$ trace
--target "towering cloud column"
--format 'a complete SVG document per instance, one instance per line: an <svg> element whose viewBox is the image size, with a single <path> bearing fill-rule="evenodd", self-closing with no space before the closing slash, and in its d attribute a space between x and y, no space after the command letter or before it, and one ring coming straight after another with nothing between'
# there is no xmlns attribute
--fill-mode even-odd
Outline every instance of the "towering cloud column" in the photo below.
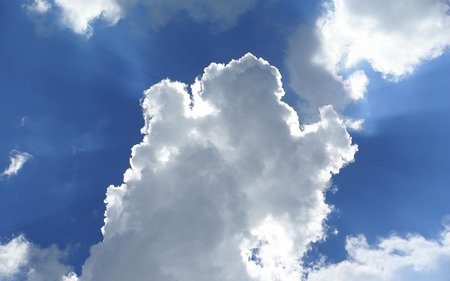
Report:
<svg viewBox="0 0 450 281"><path fill-rule="evenodd" d="M298 280L304 273L300 261L306 252L310 243L324 238L323 223L331 208L323 200L332 175L352 160L357 149L332 107L321 108L321 122L301 127L295 111L281 100L284 94L279 71L263 60L249 54L226 65L212 63L189 89L185 84L165 80L145 91L142 103L145 125L142 129L143 141L132 148L131 167L125 173L122 186L109 186L105 200L107 208L103 230L104 240L91 248L91 255L83 267L82 280L251 280Z"/></svg>

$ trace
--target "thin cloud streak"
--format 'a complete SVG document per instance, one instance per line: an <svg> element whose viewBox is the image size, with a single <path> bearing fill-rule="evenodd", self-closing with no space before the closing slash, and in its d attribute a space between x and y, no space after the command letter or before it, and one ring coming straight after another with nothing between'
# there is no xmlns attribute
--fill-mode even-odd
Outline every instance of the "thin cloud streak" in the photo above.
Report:
<svg viewBox="0 0 450 281"><path fill-rule="evenodd" d="M32 155L29 154L25 152L21 152L16 150L12 150L10 154L11 154L10 159L10 164L0 175L0 177L9 177L15 175L17 175L18 172L28 160L32 158Z"/></svg>
<svg viewBox="0 0 450 281"><path fill-rule="evenodd" d="M93 35L94 30L93 26L94 22L99 20L104 22L108 26L116 25L121 20L128 19L133 20L131 13L137 7L146 9L148 14L149 23L152 28L157 28L166 24L184 12L186 12L189 18L197 22L206 22L211 24L217 29L221 30L229 28L235 25L239 16L251 8L256 2L256 0L238 0L220 1L198 0L185 1L135 0L128 1L118 0L81 0L77 1L67 0L54 0L54 6L45 0L36 0L31 4L24 6L30 15L35 16L51 12L58 16L58 22L62 28L67 28L78 34L86 36L88 38ZM41 23L32 18L39 29L43 28Z"/></svg>

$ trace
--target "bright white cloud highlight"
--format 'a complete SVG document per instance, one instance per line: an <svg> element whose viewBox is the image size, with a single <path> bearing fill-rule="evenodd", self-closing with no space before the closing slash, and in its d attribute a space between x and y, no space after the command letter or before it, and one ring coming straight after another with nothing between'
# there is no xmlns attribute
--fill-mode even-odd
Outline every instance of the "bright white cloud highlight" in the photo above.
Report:
<svg viewBox="0 0 450 281"><path fill-rule="evenodd" d="M366 88L369 83L369 81L367 77L364 72L365 71L359 70L351 74L349 78L344 81L344 84L349 96L352 100L358 100L363 98L365 93L366 93Z"/></svg>
<svg viewBox="0 0 450 281"><path fill-rule="evenodd" d="M363 0L335 0L329 4L327 13L319 19L317 23L323 49L321 56L322 63L332 72L337 73L344 69L350 69L357 66L360 61L368 61L374 70L382 73L383 77L397 81L406 75L411 74L422 61L432 59L441 55L450 42L448 34L450 30L449 4L445 1L434 0L393 1L387 0L376 1Z"/></svg>
<svg viewBox="0 0 450 281"><path fill-rule="evenodd" d="M70 272L70 267L64 266L61 262L65 257L65 253L60 251L55 245L45 249L40 248L27 241L25 237L21 235L4 244L0 244L0 280L22 280L33 281L56 280L61 280L74 281L77 279L66 279L74 275ZM69 277L63 277L66 273Z"/></svg>
<svg viewBox="0 0 450 281"><path fill-rule="evenodd" d="M132 148L131 168L126 171L122 186L111 186L107 189L105 223L103 228L104 240L91 248L91 255L84 265L81 280L231 280L297 280L304 272L299 260L305 255L310 243L324 239L324 221L331 209L325 202L324 194L330 186L330 177L346 164L352 161L357 148L353 145L344 125L330 106L321 109L321 121L300 128L296 112L280 100L284 94L279 71L263 60L248 54L242 58L225 65L214 63L207 67L202 77L191 87L191 96L185 84L165 80L147 90L142 101L145 121L143 141Z"/></svg>
<svg viewBox="0 0 450 281"><path fill-rule="evenodd" d="M122 9L115 0L80 0L76 1L68 0L54 0L56 5L61 9L61 18L60 18L62 25L71 29L76 33L85 35L88 37L92 35L93 31L92 22L97 19L102 19L109 25L114 25L122 18Z"/></svg>
<svg viewBox="0 0 450 281"><path fill-rule="evenodd" d="M356 120L349 118L344 120L344 124L346 125L347 129L352 129L350 130L358 131L362 129L362 127L363 129L364 119L360 119Z"/></svg>
<svg viewBox="0 0 450 281"><path fill-rule="evenodd" d="M377 245L369 245L364 236L351 237L347 239L346 249L349 255L348 260L335 264L328 265L312 272L309 276L308 281L324 281L328 280L343 281L357 281L361 280L370 281L377 281L381 280L390 281L418 281L423 280L446 281L450 275L450 269L448 266L450 263L450 233L448 229L441 234L439 239L435 240L427 240L423 237L419 235L408 235L405 239L396 235L380 240Z"/></svg>
<svg viewBox="0 0 450 281"><path fill-rule="evenodd" d="M23 236L20 236L14 239L13 239L8 243L4 245L0 245L0 277L4 278L8 278L14 275L19 272L19 268L26 263L26 255L29 245Z"/></svg>
<svg viewBox="0 0 450 281"><path fill-rule="evenodd" d="M25 5L25 9L26 8L28 13L32 13L41 14L45 13L51 9L52 5L48 2L45 0L34 0L33 4Z"/></svg>
<svg viewBox="0 0 450 281"><path fill-rule="evenodd" d="M23 166L32 156L29 154L25 152L21 152L16 150L12 150L10 154L11 154L10 159L10 164L0 175L1 177L5 176L9 177L13 175L17 175L18 172Z"/></svg>

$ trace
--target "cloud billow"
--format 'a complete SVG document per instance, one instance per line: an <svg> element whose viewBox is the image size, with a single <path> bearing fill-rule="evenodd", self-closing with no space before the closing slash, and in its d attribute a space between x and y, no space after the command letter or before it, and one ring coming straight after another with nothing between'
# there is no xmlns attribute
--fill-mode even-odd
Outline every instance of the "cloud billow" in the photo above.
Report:
<svg viewBox="0 0 450 281"><path fill-rule="evenodd" d="M447 280L450 274L450 270L448 266L450 262L450 230L448 225L444 225L446 229L434 240L428 240L417 234L408 234L406 238L395 235L385 238L380 239L376 245L369 245L364 236L360 235L356 237L347 237L346 248L349 255L348 259L336 264L321 265L318 269L311 272L307 280L314 281L334 280L339 281L357 281L361 280L374 281L382 280L393 281L415 281L426 280L443 281Z"/></svg>
<svg viewBox="0 0 450 281"><path fill-rule="evenodd" d="M400 1L382 0L378 1L364 0L335 0L323 2L323 13L318 18L315 26L301 25L290 37L285 60L290 76L290 85L304 102L301 106L305 116L313 115L318 106L332 104L340 113L350 103L364 99L370 82L365 72L364 63L380 74L382 78L394 82L398 82L412 74L420 64L439 57L447 50L450 43L449 35L450 27L449 2L440 0L422 0Z"/></svg>
<svg viewBox="0 0 450 281"><path fill-rule="evenodd" d="M381 73L383 77L394 81L398 81L407 75L412 73L417 66L424 61L433 59L441 55L449 44L450 40L447 35L450 29L449 5L446 1L436 0L393 1L386 0L375 1L335 0L327 8L326 14L317 20L317 24L323 46L323 53L321 58L328 69L337 73L344 69L350 69L362 61L368 61L374 70Z"/></svg>
<svg viewBox="0 0 450 281"><path fill-rule="evenodd" d="M202 78L192 85L190 95L185 84L165 80L147 90L142 103L146 125L142 130L145 139L132 149L131 168L126 171L122 186L109 186L105 201L107 205L103 230L104 240L91 248L91 255L84 265L81 280L249 280L254 277L260 280L286 279L303 276L304 271L299 261L305 254L310 243L324 238L324 221L331 209L324 201L324 193L329 186L331 175L353 160L357 147L351 144L351 139L344 126L330 106L321 109L322 121L300 128L295 110L279 100L284 95L278 70L263 60L248 54L242 58L227 65L213 64L206 68ZM250 254L258 248L259 265Z"/></svg>
<svg viewBox="0 0 450 281"><path fill-rule="evenodd" d="M77 280L75 275L70 272L71 268L63 264L67 255L67 251L61 251L54 245L44 249L37 246L27 240L24 235L19 235L8 242L4 244L0 244L0 280L6 280L17 281L21 280L36 281L52 280L73 281ZM66 276L63 274L69 274Z"/></svg>

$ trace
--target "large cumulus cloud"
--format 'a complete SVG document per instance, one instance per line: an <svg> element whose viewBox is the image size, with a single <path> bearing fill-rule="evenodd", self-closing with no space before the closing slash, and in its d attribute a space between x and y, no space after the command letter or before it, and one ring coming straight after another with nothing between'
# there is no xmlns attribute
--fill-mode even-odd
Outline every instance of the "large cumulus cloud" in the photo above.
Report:
<svg viewBox="0 0 450 281"><path fill-rule="evenodd" d="M321 121L300 128L296 112L279 99L284 95L278 70L263 60L248 54L242 58L227 65L211 64L200 79L193 83L190 94L185 84L165 80L147 90L142 102L146 124L142 130L144 137L143 141L132 148L131 168L126 171L123 185L108 187L106 201L107 207L103 229L104 241L91 248L91 255L83 267L82 280L249 280L253 278L260 280L289 280L300 277L304 274L300 261L311 243L324 238L324 221L331 209L324 201L324 193L329 186L331 175L352 160L357 149L341 121L331 107L321 108Z"/></svg>

